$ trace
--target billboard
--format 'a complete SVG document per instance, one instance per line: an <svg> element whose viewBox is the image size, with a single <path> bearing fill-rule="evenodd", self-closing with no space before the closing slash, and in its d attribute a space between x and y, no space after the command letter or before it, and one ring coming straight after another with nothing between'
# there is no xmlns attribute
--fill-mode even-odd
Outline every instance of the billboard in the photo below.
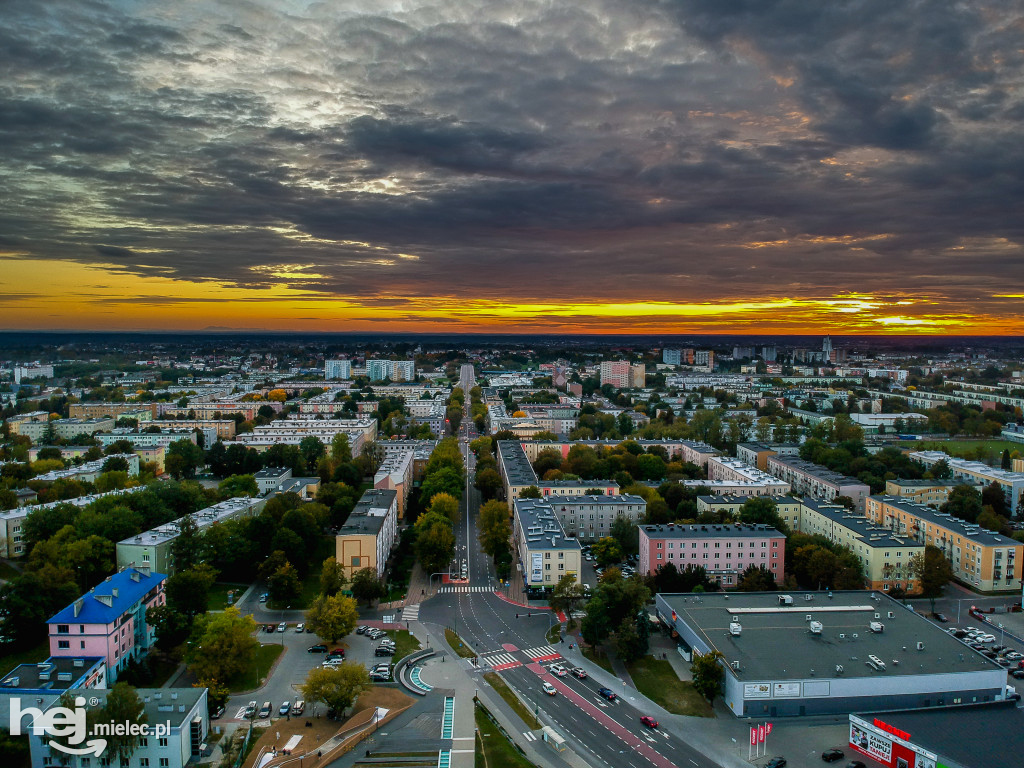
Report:
<svg viewBox="0 0 1024 768"><path fill-rule="evenodd" d="M769 684L765 683L749 683L744 685L744 691L743 693L744 699L766 699L771 697L771 688Z"/></svg>
<svg viewBox="0 0 1024 768"><path fill-rule="evenodd" d="M872 758L886 764L891 764L892 752L892 741L872 729L868 729L852 722L850 722L850 744L856 747Z"/></svg>

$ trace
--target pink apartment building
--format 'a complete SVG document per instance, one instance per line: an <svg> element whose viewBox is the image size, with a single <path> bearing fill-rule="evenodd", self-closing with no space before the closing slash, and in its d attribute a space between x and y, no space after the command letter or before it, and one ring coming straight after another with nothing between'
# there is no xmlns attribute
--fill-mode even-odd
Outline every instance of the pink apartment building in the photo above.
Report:
<svg viewBox="0 0 1024 768"><path fill-rule="evenodd" d="M115 682L119 672L130 660L145 657L155 640L154 629L147 624L145 615L148 608L165 604L165 574L153 573L147 569L129 567L111 576L48 620L51 656L100 657L106 660L108 685Z"/></svg>
<svg viewBox="0 0 1024 768"><path fill-rule="evenodd" d="M660 566L671 563L679 570L692 566L702 566L710 578L725 587L735 586L743 572L750 566L763 566L773 573L777 584L782 584L784 576L785 536L774 528L764 525L689 524L639 525L639 573L654 574Z"/></svg>

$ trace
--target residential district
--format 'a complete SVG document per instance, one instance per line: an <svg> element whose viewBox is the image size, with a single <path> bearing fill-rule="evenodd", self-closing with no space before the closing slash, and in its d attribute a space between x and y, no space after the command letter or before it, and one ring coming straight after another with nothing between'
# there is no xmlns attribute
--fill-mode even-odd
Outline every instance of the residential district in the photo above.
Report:
<svg viewBox="0 0 1024 768"><path fill-rule="evenodd" d="M85 334L53 343L8 339L0 363L3 439L0 457L0 750L9 765L138 768L271 766L608 767L843 765L918 768L1020 765L1024 736L1018 681L1024 678L1024 373L1020 350L950 344L946 350L887 347L852 339L748 344L481 340L448 341L230 336L107 338Z"/></svg>

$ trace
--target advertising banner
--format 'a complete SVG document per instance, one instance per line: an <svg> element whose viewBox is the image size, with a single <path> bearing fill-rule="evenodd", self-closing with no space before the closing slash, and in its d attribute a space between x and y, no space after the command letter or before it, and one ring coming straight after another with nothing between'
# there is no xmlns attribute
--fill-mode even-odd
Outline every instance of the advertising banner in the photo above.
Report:
<svg viewBox="0 0 1024 768"><path fill-rule="evenodd" d="M771 688L769 684L765 683L748 683L744 685L744 699L766 699L771 697Z"/></svg>
<svg viewBox="0 0 1024 768"><path fill-rule="evenodd" d="M890 764L892 756L892 741L878 734L851 723L850 730L850 744L857 747L871 757L886 764Z"/></svg>

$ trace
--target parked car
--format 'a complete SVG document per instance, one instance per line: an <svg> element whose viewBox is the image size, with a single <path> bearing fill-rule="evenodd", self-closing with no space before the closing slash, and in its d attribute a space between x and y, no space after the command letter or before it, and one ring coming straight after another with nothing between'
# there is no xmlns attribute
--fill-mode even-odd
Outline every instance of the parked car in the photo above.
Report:
<svg viewBox="0 0 1024 768"><path fill-rule="evenodd" d="M574 667L571 671L572 674L579 679L588 679L588 674L586 670L580 667Z"/></svg>
<svg viewBox="0 0 1024 768"><path fill-rule="evenodd" d="M615 692L608 688L603 687L598 689L598 694L610 701L614 701L618 698Z"/></svg>
<svg viewBox="0 0 1024 768"><path fill-rule="evenodd" d="M345 658L345 650L341 647L332 649L328 653L328 657L340 657Z"/></svg>
<svg viewBox="0 0 1024 768"><path fill-rule="evenodd" d="M783 768L788 763L784 757L773 757L766 763L764 768Z"/></svg>
<svg viewBox="0 0 1024 768"><path fill-rule="evenodd" d="M244 715L245 718L250 718L254 717L257 711L258 706L257 701L253 700L249 701L246 707Z"/></svg>
<svg viewBox="0 0 1024 768"><path fill-rule="evenodd" d="M308 653L326 653L328 649L326 645L320 644L308 647Z"/></svg>
<svg viewBox="0 0 1024 768"><path fill-rule="evenodd" d="M218 719L223 716L225 710L225 706L220 706L210 715L211 719Z"/></svg>
<svg viewBox="0 0 1024 768"><path fill-rule="evenodd" d="M866 764L861 761L857 760L853 760L847 764L846 768L866 768Z"/></svg>
<svg viewBox="0 0 1024 768"><path fill-rule="evenodd" d="M552 684L548 682L543 682L542 689L545 694L552 696L556 695L556 689Z"/></svg>
<svg viewBox="0 0 1024 768"><path fill-rule="evenodd" d="M843 750L833 748L824 751L821 756L821 759L826 762L834 762L840 760L845 756Z"/></svg>
<svg viewBox="0 0 1024 768"><path fill-rule="evenodd" d="M948 618L944 614L936 612L933 616L935 620L941 623L948 623Z"/></svg>
<svg viewBox="0 0 1024 768"><path fill-rule="evenodd" d="M322 664L323 667L332 668L339 666L343 663L344 659L342 657L334 656L332 657L328 657Z"/></svg>
<svg viewBox="0 0 1024 768"><path fill-rule="evenodd" d="M643 725L649 728L655 729L658 728L659 722L652 717L648 716L643 716L639 719Z"/></svg>
<svg viewBox="0 0 1024 768"><path fill-rule="evenodd" d="M357 634L361 635L366 633L369 629L369 627L365 625L361 625L356 628L356 634Z"/></svg>
<svg viewBox="0 0 1024 768"><path fill-rule="evenodd" d="M260 604L261 603L265 603L267 602L269 597L269 593L262 593L259 599Z"/></svg>
<svg viewBox="0 0 1024 768"><path fill-rule="evenodd" d="M304 714L304 701L298 698L294 703L291 708L291 716L297 716Z"/></svg>
<svg viewBox="0 0 1024 768"><path fill-rule="evenodd" d="M394 648L392 648L385 646L380 646L375 649L375 656L379 657L384 656L393 656L396 652Z"/></svg>
<svg viewBox="0 0 1024 768"><path fill-rule="evenodd" d="M286 631L287 626L286 622L280 622L282 623L278 624L277 631L282 633Z"/></svg>
<svg viewBox="0 0 1024 768"><path fill-rule="evenodd" d="M379 670L375 669L368 674L371 680L379 682L391 681L391 672L388 670Z"/></svg>
<svg viewBox="0 0 1024 768"><path fill-rule="evenodd" d="M297 633L303 633L306 626L302 623L298 623L296 626L295 631Z"/></svg>
<svg viewBox="0 0 1024 768"><path fill-rule="evenodd" d="M272 710L272 703L268 701L263 703L258 713L258 719L266 719L270 717Z"/></svg>
<svg viewBox="0 0 1024 768"><path fill-rule="evenodd" d="M288 701L286 701L281 704L278 711L280 716L289 716L291 711L291 703Z"/></svg>

